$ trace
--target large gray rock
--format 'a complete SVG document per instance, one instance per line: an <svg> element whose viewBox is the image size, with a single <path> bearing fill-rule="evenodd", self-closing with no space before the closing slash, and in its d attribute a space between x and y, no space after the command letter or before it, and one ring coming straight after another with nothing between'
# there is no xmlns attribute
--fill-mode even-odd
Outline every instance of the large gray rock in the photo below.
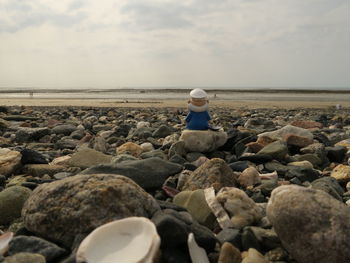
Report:
<svg viewBox="0 0 350 263"><path fill-rule="evenodd" d="M323 191L292 185L278 187L273 191L267 207L267 215L283 245L296 260L299 263L327 263L350 262L350 248L348 244L350 233L350 207L332 197Z"/></svg>
<svg viewBox="0 0 350 263"><path fill-rule="evenodd" d="M22 214L25 226L29 230L45 238L59 242L67 246L71 246L76 236L87 234L99 226L111 221L132 216L151 217L154 213L160 209L158 204L153 197L148 194L140 187L131 180L123 176L108 174L93 174L89 175L78 175L50 183L41 185L35 189L23 207Z"/></svg>
<svg viewBox="0 0 350 263"><path fill-rule="evenodd" d="M68 165L74 167L79 167L83 169L85 169L95 165L102 164L106 164L111 163L112 157L111 155L107 155L93 149L89 148L84 148L73 154L71 158L68 162Z"/></svg>
<svg viewBox="0 0 350 263"><path fill-rule="evenodd" d="M21 212L23 205L32 192L31 190L25 187L19 186L12 186L0 192L0 225L5 224L11 223L14 219L18 218L21 216Z"/></svg>
<svg viewBox="0 0 350 263"><path fill-rule="evenodd" d="M229 186L237 186L237 177L232 170L226 163L225 161L219 158L213 158L202 165L198 168L192 173L183 187L182 190L189 190L193 191L199 189L205 189L210 187L214 187L215 191L219 191L222 187Z"/></svg>
<svg viewBox="0 0 350 263"><path fill-rule="evenodd" d="M128 161L117 164L103 165L98 165L87 169L82 172L82 174L92 174L101 173L116 174L123 175L133 180L138 184L145 189L157 188L161 187L167 178L178 173L182 171L182 166L156 157L144 159L142 160Z"/></svg>
<svg viewBox="0 0 350 263"><path fill-rule="evenodd" d="M199 130L184 130L181 135L180 140L184 141L185 143L185 147L186 151L191 152L210 152L215 150L226 143L227 140L227 136L226 132L220 131L213 131L209 130L205 131Z"/></svg>
<svg viewBox="0 0 350 263"><path fill-rule="evenodd" d="M287 125L282 128L274 131L262 133L258 135L260 137L265 136L275 140L284 140L288 134L289 136L290 134L307 138L311 140L312 140L314 136L313 135L311 132L306 129L305 129L290 125Z"/></svg>
<svg viewBox="0 0 350 263"><path fill-rule="evenodd" d="M261 150L256 154L260 155L267 155L272 157L276 159L284 159L284 158L288 152L287 144L281 141L276 141L267 145Z"/></svg>
<svg viewBox="0 0 350 263"><path fill-rule="evenodd" d="M50 134L50 129L46 127L42 128L32 128L22 127L18 129L16 133L16 141L20 143L22 143L32 141L36 141L40 139L42 137L46 135Z"/></svg>
<svg viewBox="0 0 350 263"><path fill-rule="evenodd" d="M77 127L71 124L61 124L63 125L58 125L53 128L52 127L52 132L56 134L63 134L67 136L69 135L76 130L77 130Z"/></svg>

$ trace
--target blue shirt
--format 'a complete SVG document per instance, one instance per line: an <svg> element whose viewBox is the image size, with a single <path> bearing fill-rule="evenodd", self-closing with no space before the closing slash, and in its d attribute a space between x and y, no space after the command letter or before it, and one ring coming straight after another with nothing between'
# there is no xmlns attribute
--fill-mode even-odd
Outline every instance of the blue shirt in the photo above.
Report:
<svg viewBox="0 0 350 263"><path fill-rule="evenodd" d="M207 130L209 127L208 122L211 118L208 112L209 111L199 112L190 111L186 118L186 122L187 122L186 128L192 130Z"/></svg>

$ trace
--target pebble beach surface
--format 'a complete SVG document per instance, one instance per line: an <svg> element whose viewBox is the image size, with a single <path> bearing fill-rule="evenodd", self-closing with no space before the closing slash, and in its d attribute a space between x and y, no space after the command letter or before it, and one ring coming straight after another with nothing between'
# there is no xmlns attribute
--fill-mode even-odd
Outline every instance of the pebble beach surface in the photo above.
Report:
<svg viewBox="0 0 350 263"><path fill-rule="evenodd" d="M350 233L350 108L258 108L228 107L211 104L212 125L222 127L227 134L226 142L222 146L204 147L202 152L191 150L191 143L179 139L184 128L187 110L182 107L141 107L37 106L0 106L0 262L75 262L76 251L83 239L96 228L111 221L132 217L146 217L154 223L161 240L160 250L154 262L192 262L187 244L188 237L191 232L198 246L204 249L210 262L231 263L288 263L327 263L350 262L350 248L348 244ZM198 141L212 143L203 135L198 135ZM8 231L14 234L7 245Z"/></svg>

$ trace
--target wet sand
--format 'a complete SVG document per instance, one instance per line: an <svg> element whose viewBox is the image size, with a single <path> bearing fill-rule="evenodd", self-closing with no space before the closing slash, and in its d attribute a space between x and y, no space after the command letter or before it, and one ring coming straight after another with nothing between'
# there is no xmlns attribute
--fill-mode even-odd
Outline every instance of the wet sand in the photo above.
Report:
<svg viewBox="0 0 350 263"><path fill-rule="evenodd" d="M168 100L164 99L150 100L128 100L106 99L62 99L18 98L0 98L0 105L7 106L71 106L94 107L133 107L137 108L152 107L170 107L181 108L186 107L186 100ZM243 100L241 101L237 100L233 101L227 100L210 100L210 106L213 107L238 108L286 108L290 109L295 108L324 108L335 107L336 103L333 101L297 101L292 99L290 100L261 100L257 101L253 100ZM350 101L342 101L341 105L345 108L350 107Z"/></svg>

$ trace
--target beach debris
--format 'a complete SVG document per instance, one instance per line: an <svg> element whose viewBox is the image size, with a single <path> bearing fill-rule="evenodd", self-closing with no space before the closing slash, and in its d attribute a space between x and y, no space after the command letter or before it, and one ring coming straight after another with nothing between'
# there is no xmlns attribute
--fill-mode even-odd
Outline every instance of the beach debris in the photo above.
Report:
<svg viewBox="0 0 350 263"><path fill-rule="evenodd" d="M14 233L12 232L7 232L1 235L0 236L0 255L4 255L8 250L9 246L9 243L12 239L14 235Z"/></svg>
<svg viewBox="0 0 350 263"><path fill-rule="evenodd" d="M209 260L207 256L206 251L202 248L198 246L195 240L193 233L190 233L188 237L188 246L190 255L192 262L193 263L209 263Z"/></svg>
<svg viewBox="0 0 350 263"><path fill-rule="evenodd" d="M87 263L104 263L129 262L152 263L157 256L160 244L160 237L159 237L155 226L149 219L142 217L131 217L111 222L103 225L97 228L84 239L77 250L76 259L78 263L86 262Z"/></svg>
<svg viewBox="0 0 350 263"><path fill-rule="evenodd" d="M205 198L209 207L212 211L213 213L216 217L219 224L222 229L233 227L233 225L227 213L222 206L217 200L215 197L215 191L213 187L211 187L204 190L204 192Z"/></svg>

